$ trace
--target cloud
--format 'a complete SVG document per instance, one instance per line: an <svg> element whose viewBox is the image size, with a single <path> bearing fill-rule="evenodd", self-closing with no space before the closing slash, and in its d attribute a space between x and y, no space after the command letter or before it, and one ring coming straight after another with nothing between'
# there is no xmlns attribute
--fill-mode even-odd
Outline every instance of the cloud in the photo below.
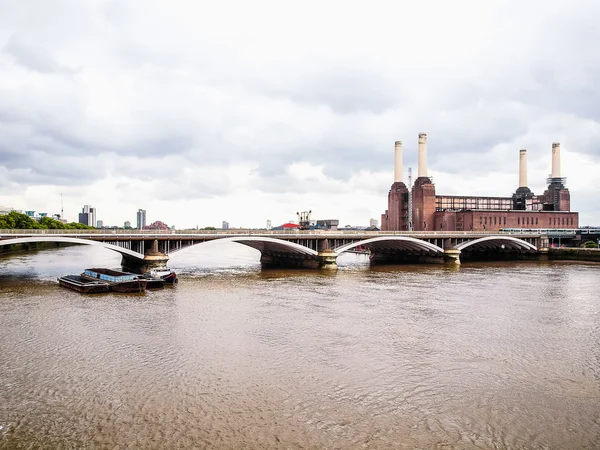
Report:
<svg viewBox="0 0 600 450"><path fill-rule="evenodd" d="M73 69L62 67L50 56L41 49L27 43L22 40L18 34L13 34L8 40L4 48L5 52L13 57L16 63L30 70L46 74L61 73L74 73Z"/></svg>
<svg viewBox="0 0 600 450"><path fill-rule="evenodd" d="M307 2L300 5L271 1L218 3L184 1L126 2L95 0L81 3L73 0L0 2L0 202L24 209L48 210L62 191L72 219L83 204L96 204L105 223L122 224L140 206L165 222L186 226L224 220L245 226L263 226L265 219L287 221L304 208L346 223L365 224L386 209L387 193L392 180L394 140L404 141L404 165L416 171L417 134L425 131L429 137L429 168L441 194L509 195L515 189L519 149L528 148L531 185L541 191L549 168L551 143L560 140L564 150L564 173L569 179L573 202L589 222L600 223L599 213L595 211L593 178L581 177L569 158L576 154L590 168L600 162L600 93L596 85L600 70L593 43L600 40L600 31L595 23L600 7L594 0L572 2L568 9L542 1L401 3Z"/></svg>

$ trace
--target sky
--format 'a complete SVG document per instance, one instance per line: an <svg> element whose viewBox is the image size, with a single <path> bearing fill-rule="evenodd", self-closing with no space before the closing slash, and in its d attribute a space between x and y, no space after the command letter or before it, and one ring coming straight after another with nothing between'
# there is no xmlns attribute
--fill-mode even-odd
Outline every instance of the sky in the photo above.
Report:
<svg viewBox="0 0 600 450"><path fill-rule="evenodd" d="M60 214L62 200L66 220L75 221L84 204L93 205L106 226L135 222L137 209L146 209L148 222L159 220L179 228L217 226L227 220L231 227L264 227L269 218L274 226L296 218L296 212L311 210L313 219L340 219L340 225L368 225L370 218L380 219L393 178L394 141L404 142L404 168L417 172L417 134L428 133L428 168L438 194L511 196L518 186L519 149L528 149L528 187L540 195L550 172L552 142L561 142L562 173L571 192L571 209L580 212L580 225L600 225L600 200L596 181L600 174L600 26L600 3L596 0L446 1L253 1L111 0L0 0L0 206Z"/></svg>

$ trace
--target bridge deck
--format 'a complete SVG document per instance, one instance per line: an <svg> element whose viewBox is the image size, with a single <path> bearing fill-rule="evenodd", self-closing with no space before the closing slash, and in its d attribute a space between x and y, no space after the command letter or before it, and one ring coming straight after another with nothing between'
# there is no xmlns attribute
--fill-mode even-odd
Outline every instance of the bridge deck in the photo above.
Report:
<svg viewBox="0 0 600 450"><path fill-rule="evenodd" d="M261 263L277 265L293 264L309 266L317 262L321 265L334 265L338 254L359 247L369 249L373 260L397 260L422 262L452 257L457 260L460 253L464 251L471 255L492 251L501 252L534 252L548 246L548 237L532 230L508 233L439 231L427 232L380 232L353 230L319 231L214 230L182 230L163 232L147 230L47 230L0 230L0 248L13 244L34 245L38 242L62 242L86 245L101 245L122 254L125 263L131 265L140 263L165 264L171 254L195 245L216 240L235 242L252 247L261 252Z"/></svg>
<svg viewBox="0 0 600 450"><path fill-rule="evenodd" d="M475 238L493 235L499 235L532 237L544 235L546 233L533 231L511 232L480 232L464 231L396 232L345 230L330 231L314 230L273 231L249 229L229 230L224 231L218 230L176 230L172 231L150 230L60 230L56 229L40 230L6 230L0 229L0 238L21 237L41 235L59 235L73 237L73 236L91 238L162 239L204 239L212 237L236 237L244 235L299 239L345 238L387 236L406 236L416 238L451 238L462 237Z"/></svg>

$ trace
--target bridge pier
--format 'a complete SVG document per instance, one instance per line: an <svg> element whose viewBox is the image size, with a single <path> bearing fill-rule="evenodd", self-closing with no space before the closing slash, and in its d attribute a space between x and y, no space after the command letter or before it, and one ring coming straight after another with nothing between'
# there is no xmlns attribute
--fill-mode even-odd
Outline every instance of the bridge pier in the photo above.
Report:
<svg viewBox="0 0 600 450"><path fill-rule="evenodd" d="M318 256L317 254L318 269L333 270L337 269L337 261L338 253L337 253L331 249L331 244L329 239L323 239L318 242Z"/></svg>
<svg viewBox="0 0 600 450"><path fill-rule="evenodd" d="M447 249L445 250L444 251L444 260L446 263L455 264L460 264L460 258L461 250L455 249Z"/></svg>
<svg viewBox="0 0 600 450"><path fill-rule="evenodd" d="M260 263L262 268L267 269L287 268L302 269L318 269L318 264L317 260L311 258L293 255L276 253L261 253Z"/></svg>
<svg viewBox="0 0 600 450"><path fill-rule="evenodd" d="M338 254L332 251L322 251L324 252L319 252L317 256L318 260L318 268L326 270L337 270L337 260Z"/></svg>
<svg viewBox="0 0 600 450"><path fill-rule="evenodd" d="M266 269L281 268L308 269L331 270L337 269L337 263L336 261L338 254L330 251L331 252L319 252L318 256L288 254L262 253L260 261L262 267Z"/></svg>
<svg viewBox="0 0 600 450"><path fill-rule="evenodd" d="M128 255L123 255L121 264L124 269L131 272L141 274L148 271L153 268L164 267L170 258L166 255L161 253L151 254L153 255L146 254L143 259L134 258Z"/></svg>
<svg viewBox="0 0 600 450"><path fill-rule="evenodd" d="M123 254L121 266L122 265L125 269L134 273L143 273L148 271L153 268L165 267L169 259L169 256L163 253L158 251L158 241L154 240L152 246L145 254L143 259L136 258L125 254Z"/></svg>

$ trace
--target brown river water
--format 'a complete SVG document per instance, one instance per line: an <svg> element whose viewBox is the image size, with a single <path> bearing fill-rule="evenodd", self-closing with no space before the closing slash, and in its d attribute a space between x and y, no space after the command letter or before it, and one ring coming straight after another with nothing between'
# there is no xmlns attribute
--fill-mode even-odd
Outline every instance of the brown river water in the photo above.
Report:
<svg viewBox="0 0 600 450"><path fill-rule="evenodd" d="M600 265L568 262L471 263L460 266L394 266L370 268L364 255L342 255L338 272L298 271L260 271L258 252L240 245L215 242L194 247L173 255L169 266L179 271L180 285L144 294L105 294L88 296L59 287L55 277L95 266L116 267L120 261L118 254L101 248L71 247L0 257L0 449L60 448L65 449L173 449L177 448L238 449L482 449L600 449Z"/></svg>

